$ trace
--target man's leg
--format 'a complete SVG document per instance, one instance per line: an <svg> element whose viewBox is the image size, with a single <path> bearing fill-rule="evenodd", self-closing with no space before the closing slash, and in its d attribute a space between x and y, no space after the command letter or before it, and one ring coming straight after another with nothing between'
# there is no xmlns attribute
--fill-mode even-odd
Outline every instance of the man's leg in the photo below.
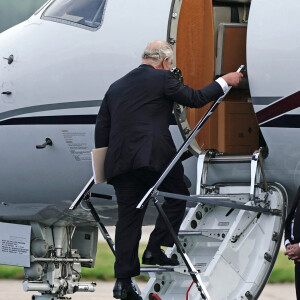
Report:
<svg viewBox="0 0 300 300"><path fill-rule="evenodd" d="M178 234L180 226L183 220L185 213L186 205L186 201L170 198L165 198L165 202L163 203L162 207L172 226L176 234ZM174 244L174 241L162 217L159 215L155 224L155 228L151 234L149 240L148 244L148 248L154 250L161 246L165 246L170 247ZM169 190L161 188L164 192L170 192L178 194L189 195L187 188L182 186L180 187L181 183L177 181L176 187Z"/></svg>
<svg viewBox="0 0 300 300"><path fill-rule="evenodd" d="M185 195L189 195L189 192L183 179L184 173L182 163L177 163L162 183L159 188L159 190L172 193ZM155 253L160 252L160 246L166 246L171 247L174 243L174 241L168 230L162 217L159 215L155 224L155 228L151 234L148 244L147 249ZM162 207L170 222L177 235L185 213L186 205L186 201L170 198L166 198L164 203L163 203ZM159 175L152 172L148 172L148 176L146 175L142 177L147 180L151 187L153 186Z"/></svg>
<svg viewBox="0 0 300 300"><path fill-rule="evenodd" d="M142 210L136 209L138 202L145 193L146 189L131 173L125 174L117 177L112 180L112 183L115 189L118 203L118 220L116 226L115 242L116 248L115 277L125 281L140 274L140 266L138 256L138 251L139 241L141 237L141 229L146 207Z"/></svg>

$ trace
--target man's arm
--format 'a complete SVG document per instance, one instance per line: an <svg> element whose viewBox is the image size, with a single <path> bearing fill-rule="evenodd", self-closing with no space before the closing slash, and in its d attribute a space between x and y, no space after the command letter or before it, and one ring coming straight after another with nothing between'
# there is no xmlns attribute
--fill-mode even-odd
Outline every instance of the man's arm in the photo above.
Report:
<svg viewBox="0 0 300 300"><path fill-rule="evenodd" d="M287 247L287 245L291 244L293 239L292 238L292 225L291 227L295 214L296 208L297 208L300 197L300 185L299 187L296 194L296 195L293 200L292 205L285 221L285 237L284 235L285 240L284 245L285 243L285 247Z"/></svg>
<svg viewBox="0 0 300 300"><path fill-rule="evenodd" d="M107 147L109 143L109 137L111 125L111 121L110 114L107 103L107 97L105 96L102 102L96 121L95 132L94 136L95 140L95 147L98 148Z"/></svg>
<svg viewBox="0 0 300 300"><path fill-rule="evenodd" d="M289 214L285 222L285 227L284 240L284 244L287 249L287 246L291 244L292 239L291 238L291 228L292 216Z"/></svg>
<svg viewBox="0 0 300 300"><path fill-rule="evenodd" d="M286 255L288 255L288 258L292 260L299 260L300 258L300 248L299 243L295 243L297 244L289 244L286 249L285 254Z"/></svg>
<svg viewBox="0 0 300 300"><path fill-rule="evenodd" d="M292 225L294 223L295 213L298 206L298 204L300 197L300 185L299 187L295 197L291 208L285 222L285 246L286 248L285 255L287 255L289 259L296 260L300 261L300 243L298 243L292 244L293 241L292 236L293 232Z"/></svg>
<svg viewBox="0 0 300 300"><path fill-rule="evenodd" d="M181 82L174 78L171 72L169 72L166 79L165 92L166 97L171 100L188 107L201 107L205 105L211 101L216 100L224 94L230 84L231 85L236 86L240 81L243 75L240 73L235 72L229 73L208 85L200 90L196 90L186 85L183 85Z"/></svg>

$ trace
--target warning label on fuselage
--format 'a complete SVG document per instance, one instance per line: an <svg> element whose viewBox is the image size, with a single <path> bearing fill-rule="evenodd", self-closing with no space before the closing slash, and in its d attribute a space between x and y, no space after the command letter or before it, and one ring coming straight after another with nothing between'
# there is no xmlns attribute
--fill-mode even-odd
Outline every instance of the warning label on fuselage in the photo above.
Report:
<svg viewBox="0 0 300 300"><path fill-rule="evenodd" d="M30 267L30 244L31 226L7 223L0 223L0 264L11 265L15 266Z"/></svg>

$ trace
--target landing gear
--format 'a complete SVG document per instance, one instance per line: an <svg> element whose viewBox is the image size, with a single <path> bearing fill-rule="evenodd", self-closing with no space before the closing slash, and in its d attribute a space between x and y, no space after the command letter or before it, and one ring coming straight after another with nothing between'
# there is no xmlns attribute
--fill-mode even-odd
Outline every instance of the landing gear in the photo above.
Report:
<svg viewBox="0 0 300 300"><path fill-rule="evenodd" d="M98 236L97 228L83 228L72 226L45 226L38 223L31 223L32 235L31 246L30 267L24 268L26 280L22 283L24 291L38 291L41 295L32 295L32 300L49 300L72 299L65 296L68 294L73 294L76 292L95 292L96 283L92 282L81 282L81 266L91 267L94 265Z"/></svg>

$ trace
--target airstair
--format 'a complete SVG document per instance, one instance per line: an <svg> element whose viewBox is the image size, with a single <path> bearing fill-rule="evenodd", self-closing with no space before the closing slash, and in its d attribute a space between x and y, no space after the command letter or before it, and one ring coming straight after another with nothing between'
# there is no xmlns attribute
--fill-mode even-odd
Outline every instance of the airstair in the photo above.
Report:
<svg viewBox="0 0 300 300"><path fill-rule="evenodd" d="M191 262L197 271L205 288L207 298L216 300L227 299L257 299L265 285L273 268L280 246L283 231L287 201L287 196L285 190L280 184L267 182L263 170L263 161L259 150L252 155L227 156L213 151L207 151L199 155L197 169L197 189L196 194L189 197L177 195L171 195L192 202L196 205L189 210L181 226L179 234L179 240ZM179 248L175 246L166 250L166 255L179 259L181 265L173 267L142 268L142 272L149 272L150 279L142 294L143 299L151 299L151 294L156 294L163 300L188 299L199 300L204 299L190 275L189 269L182 259ZM208 182L215 179L214 173L219 172L221 167L223 171L232 172L236 169L242 170L246 178L248 174L249 179L247 183L241 175L235 182ZM166 193L160 193L161 196L171 196Z"/></svg>

